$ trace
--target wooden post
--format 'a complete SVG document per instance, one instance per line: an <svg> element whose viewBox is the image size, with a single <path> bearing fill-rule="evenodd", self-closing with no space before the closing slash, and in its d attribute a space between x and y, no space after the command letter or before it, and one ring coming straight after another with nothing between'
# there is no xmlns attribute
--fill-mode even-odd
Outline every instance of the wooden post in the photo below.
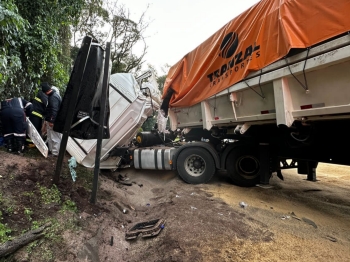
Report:
<svg viewBox="0 0 350 262"><path fill-rule="evenodd" d="M106 109L107 94L108 90L109 78L109 74L110 52L110 42L107 42L105 54L104 76L103 80L101 98L101 105L99 119L99 126L98 133L96 150L95 163L93 183L92 193L90 202L94 204L96 203L97 192L98 180L99 176L100 162L102 143L104 125L104 121Z"/></svg>

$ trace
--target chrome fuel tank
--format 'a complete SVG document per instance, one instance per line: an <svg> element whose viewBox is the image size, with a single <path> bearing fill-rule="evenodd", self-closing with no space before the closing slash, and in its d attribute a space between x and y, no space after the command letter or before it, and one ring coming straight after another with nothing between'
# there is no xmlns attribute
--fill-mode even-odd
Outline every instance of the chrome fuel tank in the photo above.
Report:
<svg viewBox="0 0 350 262"><path fill-rule="evenodd" d="M144 148L140 149L140 148L134 150L133 158L134 160L134 167L137 169L142 169L165 170L172 170L172 158L176 151L176 149L174 148L164 148L160 147L158 148Z"/></svg>

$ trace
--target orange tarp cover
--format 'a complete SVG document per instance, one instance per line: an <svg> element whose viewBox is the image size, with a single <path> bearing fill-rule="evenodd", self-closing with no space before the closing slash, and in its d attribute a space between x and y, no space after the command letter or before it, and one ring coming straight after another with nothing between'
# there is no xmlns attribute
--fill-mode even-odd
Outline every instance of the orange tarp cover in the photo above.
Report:
<svg viewBox="0 0 350 262"><path fill-rule="evenodd" d="M262 0L228 23L195 49L183 57L180 61L170 68L164 87L163 99L169 88L174 90L170 103L170 107L185 107L193 105L214 95L245 78L251 71L256 71L286 56L291 48L306 48L350 30L350 0ZM231 7L234 8L234 0Z"/></svg>

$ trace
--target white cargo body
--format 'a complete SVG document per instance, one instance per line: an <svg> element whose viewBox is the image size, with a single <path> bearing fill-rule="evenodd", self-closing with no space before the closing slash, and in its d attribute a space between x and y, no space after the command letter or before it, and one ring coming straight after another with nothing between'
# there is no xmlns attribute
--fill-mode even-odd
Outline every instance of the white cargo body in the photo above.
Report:
<svg viewBox="0 0 350 262"><path fill-rule="evenodd" d="M118 166L120 159L119 157L109 157L109 152L116 146L122 147L127 145L135 136L141 126L152 113L159 108L160 95L158 90L152 88L151 84L147 85L151 92L151 96L145 96L135 78L132 74L125 73L115 74L110 76L109 94L110 112L109 126L110 130L110 139L103 139L101 153L100 169L112 169ZM88 140L83 140L69 137L67 148L68 153L75 157L77 162L87 167L94 167L97 141L96 139Z"/></svg>

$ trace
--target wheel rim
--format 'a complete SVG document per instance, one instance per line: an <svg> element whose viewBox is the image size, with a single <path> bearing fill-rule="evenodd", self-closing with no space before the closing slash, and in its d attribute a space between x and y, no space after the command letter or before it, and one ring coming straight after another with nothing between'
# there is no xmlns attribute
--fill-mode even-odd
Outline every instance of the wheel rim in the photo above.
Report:
<svg viewBox="0 0 350 262"><path fill-rule="evenodd" d="M252 179L256 177L258 173L259 169L259 161L254 156L250 155L244 155L239 158L236 163L237 170L239 171L240 175L247 179Z"/></svg>
<svg viewBox="0 0 350 262"><path fill-rule="evenodd" d="M204 160L201 156L194 154L192 154L185 159L184 166L187 173L192 176L196 177L201 176L204 172L206 168L206 165Z"/></svg>

